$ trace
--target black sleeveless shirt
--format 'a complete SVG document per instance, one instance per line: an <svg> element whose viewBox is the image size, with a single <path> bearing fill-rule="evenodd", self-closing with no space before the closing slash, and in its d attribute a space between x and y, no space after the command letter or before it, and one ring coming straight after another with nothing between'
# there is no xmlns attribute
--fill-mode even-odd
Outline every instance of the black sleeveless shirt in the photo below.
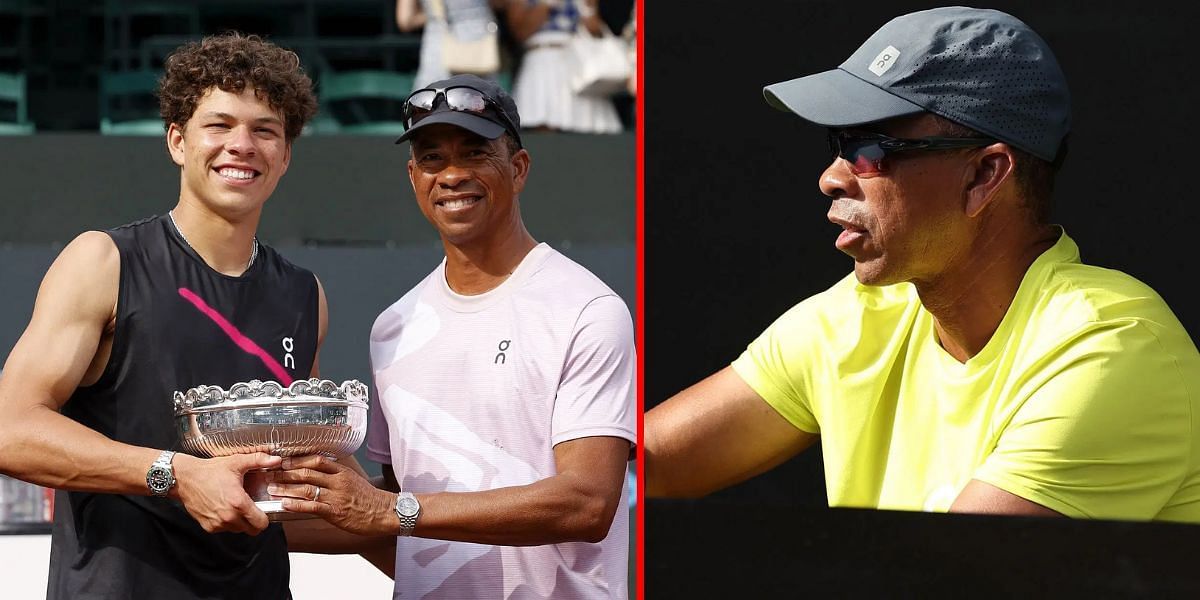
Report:
<svg viewBox="0 0 1200 600"><path fill-rule="evenodd" d="M318 291L313 274L288 262L272 249L262 244L251 268L240 277L226 276L212 269L180 236L167 216L158 216L107 231L120 251L120 280L112 352L105 370L96 384L76 389L61 413L119 442L159 449L181 450L173 418L173 392L205 384L227 388L238 381L309 378L315 356L318 331ZM52 599L115 598L289 598L289 564L283 528L276 523L257 536L232 533L207 534L176 500L155 497L58 491L56 498L47 596Z"/></svg>

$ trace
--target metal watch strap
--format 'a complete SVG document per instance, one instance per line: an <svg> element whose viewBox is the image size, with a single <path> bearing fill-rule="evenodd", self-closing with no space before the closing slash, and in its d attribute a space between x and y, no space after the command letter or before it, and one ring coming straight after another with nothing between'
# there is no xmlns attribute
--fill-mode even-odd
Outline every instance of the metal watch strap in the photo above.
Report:
<svg viewBox="0 0 1200 600"><path fill-rule="evenodd" d="M410 492L402 492L398 494L395 507L395 511L400 522L400 527L399 536L411 536L415 529L420 513L420 506L414 495Z"/></svg>
<svg viewBox="0 0 1200 600"><path fill-rule="evenodd" d="M168 450L163 450L151 466L147 476L147 484L152 495L157 496L166 496L175 484L174 472L172 463L175 452ZM161 491L155 489L150 483L151 475L157 469L165 470L169 478L169 484Z"/></svg>

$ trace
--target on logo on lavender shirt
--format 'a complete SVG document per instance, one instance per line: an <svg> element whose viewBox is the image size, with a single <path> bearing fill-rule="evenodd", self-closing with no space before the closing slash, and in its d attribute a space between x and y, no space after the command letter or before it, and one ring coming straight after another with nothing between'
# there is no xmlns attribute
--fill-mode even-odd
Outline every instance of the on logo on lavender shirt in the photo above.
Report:
<svg viewBox="0 0 1200 600"><path fill-rule="evenodd" d="M508 350L511 344L511 340L501 340L498 345L498 349L499 351L494 360L494 364L505 364L506 356L505 352Z"/></svg>

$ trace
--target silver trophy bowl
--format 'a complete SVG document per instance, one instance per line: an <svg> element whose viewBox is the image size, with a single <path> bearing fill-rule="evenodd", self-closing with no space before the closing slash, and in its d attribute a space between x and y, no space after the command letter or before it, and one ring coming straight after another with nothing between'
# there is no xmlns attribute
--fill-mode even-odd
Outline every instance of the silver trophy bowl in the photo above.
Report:
<svg viewBox="0 0 1200 600"><path fill-rule="evenodd" d="M236 383L227 391L220 387L202 385L174 395L175 422L184 451L199 456L212 457L254 452L263 452L283 456L321 455L336 459L352 454L363 442L366 431L368 394L366 386L357 380L348 380L339 385L332 381L313 379L296 381L286 388L277 382L253 380L247 383ZM259 507L274 521L310 517L306 514L290 513L282 508L281 502L265 492L271 477L267 471L247 473L246 488Z"/></svg>

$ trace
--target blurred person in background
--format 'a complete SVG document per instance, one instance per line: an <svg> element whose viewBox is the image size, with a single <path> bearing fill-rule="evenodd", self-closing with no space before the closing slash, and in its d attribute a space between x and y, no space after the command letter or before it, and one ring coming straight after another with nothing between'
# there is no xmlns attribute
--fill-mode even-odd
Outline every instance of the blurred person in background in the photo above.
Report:
<svg viewBox="0 0 1200 600"><path fill-rule="evenodd" d="M627 44L629 56L629 62L632 67L632 71L627 84L626 88L630 95L636 97L637 93L637 78L638 74L637 63L638 59L637 36L637 4L636 0L631 7L630 17L622 31L622 37Z"/></svg>
<svg viewBox="0 0 1200 600"><path fill-rule="evenodd" d="M432 82L445 79L454 74L444 55L444 48L450 35L466 40L485 40L498 44L498 25L496 13L505 7L507 0L398 0L396 6L396 22L400 31L409 32L422 29L418 68L414 82L414 90L420 89ZM474 71L473 74L488 78L495 78L500 66L498 60L495 69Z"/></svg>
<svg viewBox="0 0 1200 600"><path fill-rule="evenodd" d="M597 12L597 0L508 0L507 19L514 39L525 47L513 88L513 97L522 108L523 122L528 129L585 133L618 133L623 130L620 118L611 98L578 94L571 89L567 53L567 44L578 28L582 27L593 36L600 36L606 26Z"/></svg>

